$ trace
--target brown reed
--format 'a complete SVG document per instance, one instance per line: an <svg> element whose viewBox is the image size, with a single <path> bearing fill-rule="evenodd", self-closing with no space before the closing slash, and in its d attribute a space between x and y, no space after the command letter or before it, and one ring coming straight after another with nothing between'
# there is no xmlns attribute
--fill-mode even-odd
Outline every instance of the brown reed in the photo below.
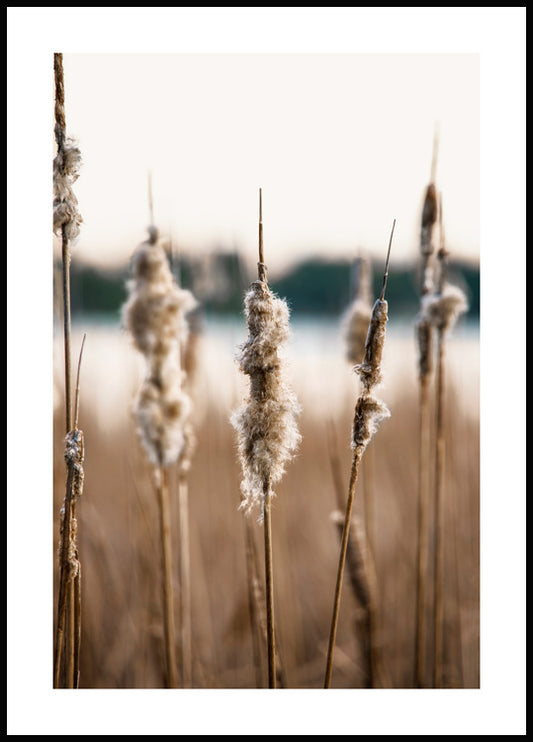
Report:
<svg viewBox="0 0 533 742"><path fill-rule="evenodd" d="M467 310L467 302L463 291L458 287L448 283L446 279L448 252L445 246L444 231L442 220L442 204L440 204L439 216L440 222L440 244L437 256L439 267L438 283L435 292L424 295L422 303L422 314L425 321L430 322L437 332L437 356L435 390L436 428L435 455L434 504L435 521L434 526L435 541L434 554L434 616L433 687L441 688L443 680L443 553L444 539L443 516L444 465L445 457L445 340L460 314Z"/></svg>
<svg viewBox="0 0 533 742"><path fill-rule="evenodd" d="M364 687L387 687L382 659L378 611L378 594L377 577L372 553L368 547L368 538L355 516L352 516L346 556L349 580L354 596L363 611L363 619L357 622L357 633L362 645L365 668L365 678ZM329 459L338 509L331 514L331 518L342 541L345 506L337 438L334 425L330 420L328 439Z"/></svg>
<svg viewBox="0 0 533 742"><path fill-rule="evenodd" d="M352 287L353 299L342 320L344 334L346 359L352 364L359 364L363 361L367 334L372 312L372 271L370 261L365 257L360 256L354 261ZM373 450L370 446L366 453L363 468L363 490L366 539L371 553L375 554L374 540L375 532L375 521L374 464Z"/></svg>
<svg viewBox="0 0 533 742"><path fill-rule="evenodd" d="M438 215L438 205L436 187L434 182L435 170L435 147L434 152L431 181L426 189L422 210L420 236L421 274L420 296L421 310L415 324L418 347L419 415L419 451L417 529L416 621L415 626L415 682L417 687L425 687L425 679L427 628L426 629L428 544L428 505L430 482L430 447L431 409L429 392L433 369L433 326L422 310L424 297L433 291L433 267L431 262L434 251L434 231Z"/></svg>
<svg viewBox="0 0 533 742"><path fill-rule="evenodd" d="M283 362L278 352L289 336L289 312L287 304L272 293L269 287L263 253L262 193L260 188L259 197L259 248L258 279L252 283L245 297L245 312L250 336L240 348L239 363L242 372L250 376L250 392L243 405L232 414L231 421L237 433L237 442L243 477L241 485L242 498L240 507L247 513L259 507L259 522L263 524L264 539L268 661L268 688L276 688L276 653L274 619L274 592L271 506L274 493L272 487L281 479L287 464L300 442L296 419L299 409L296 398L285 379Z"/></svg>
<svg viewBox="0 0 533 742"><path fill-rule="evenodd" d="M182 365L182 358L188 335L187 315L197 304L190 292L177 286L170 270L167 255L157 229L150 225L149 239L139 246L132 259L134 278L127 283L129 296L122 309L123 324L130 332L135 346L144 356L146 364L146 375L140 387L134 407L139 436L153 471L153 477L159 510L161 545L162 595L166 662L166 685L172 688L178 687L175 632L174 599L172 572L171 528L169 507L168 466L178 463L180 474L187 470L191 455L193 438L189 419L192 403L184 387L185 375ZM191 589L184 576L189 573L186 491L180 486L179 498L180 518L186 553L181 555L181 583L186 592ZM182 658L187 664L183 681L190 685L190 640L185 644L183 636L190 637L190 623L182 626Z"/></svg>
<svg viewBox="0 0 533 742"><path fill-rule="evenodd" d="M54 652L54 687L78 688L79 682L79 658L81 635L81 581L77 545L77 530L76 503L81 494L83 483L83 433L78 428L78 410L76 401L75 424L73 428L73 413L71 381L70 243L77 238L82 220L72 186L77 178L81 159L80 151L75 141L66 134L63 56L60 52L54 56L55 112L55 135L57 150L53 165L53 232L61 238L63 314L66 437L65 459L67 470L66 492L60 516L59 577L58 605ZM62 674L63 648L66 655ZM79 365L76 398L79 393Z"/></svg>
<svg viewBox="0 0 533 742"><path fill-rule="evenodd" d="M381 382L382 378L381 362L385 337L385 328L388 317L388 305L384 297L388 274L391 247L395 224L394 220L390 236L381 294L374 304L365 346L365 355L361 364L356 366L355 370L361 378L363 389L356 403L352 432L352 446L353 454L348 494L345 510L345 516L334 596L333 613L331 623L327 655L324 687L329 689L331 682L334 649L340 608L344 569L346 558L356 483L363 454L382 420L390 415L388 408L372 394L373 388Z"/></svg>

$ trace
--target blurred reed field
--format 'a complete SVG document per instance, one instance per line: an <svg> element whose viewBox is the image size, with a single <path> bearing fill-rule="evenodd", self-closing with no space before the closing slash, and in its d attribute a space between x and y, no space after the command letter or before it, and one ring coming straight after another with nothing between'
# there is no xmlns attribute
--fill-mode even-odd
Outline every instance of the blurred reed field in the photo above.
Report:
<svg viewBox="0 0 533 742"><path fill-rule="evenodd" d="M477 328L460 321L468 302L461 288L448 281L448 255L433 168L422 211L420 311L410 322L396 318L385 297L395 222L391 232L379 298L374 297L363 257L357 261L359 281L353 281L352 302L340 317L290 317L289 304L271 290L263 251L262 196L259 190L259 259L256 277L241 277L242 314L224 319L206 310L173 262L172 244L155 227L150 187L148 239L132 250L125 303L106 321L70 320L70 249L82 224L74 191L81 154L66 130L62 55L54 55L57 154L54 163L54 231L61 243L61 272L56 285L54 448L55 649L54 688L479 688L479 377ZM76 348L81 348L76 369L71 368ZM433 234L438 222L438 250Z"/></svg>
<svg viewBox="0 0 533 742"><path fill-rule="evenodd" d="M85 484L78 508L78 546L82 568L80 688L164 688L164 627L157 566L159 562L158 517L150 471L135 428L131 405L143 374L139 357L118 321L109 327L78 322L73 325L73 349L87 333L81 374L79 418L85 437ZM278 486L272 507L277 648L283 672L281 685L290 688L322 688L340 538L331 514L339 508L335 487L335 466L347 493L351 456L351 428L358 391L358 381L344 355L340 317L339 322L291 321L292 338L287 351L291 382L302 408L298 422L303 441ZM194 343L193 423L198 440L188 475L192 653L191 688L266 688L266 646L254 647L248 584L246 517L239 509L241 472L230 417L247 387L234 358L246 332L244 317L229 323L205 316ZM382 670L373 687L415 688L418 460L418 394L414 330L390 323L384 347L382 396L391 412L370 444L355 494L354 517L363 524L371 485L378 644ZM448 339L445 426L446 447L443 502L443 688L479 688L479 432L477 332L459 324ZM363 624L364 607L351 588L346 574L341 605L331 688L368 687ZM62 349L59 333L56 342L57 381L54 426L54 514L59 515L65 484L63 395L61 377ZM178 472L169 467L169 487L173 542L176 616L179 612ZM428 580L425 679L429 688L432 683L432 579ZM262 529L253 515L248 518L255 543L259 578L263 578ZM434 543L430 536L428 566L430 576ZM59 524L54 524L57 550Z"/></svg>

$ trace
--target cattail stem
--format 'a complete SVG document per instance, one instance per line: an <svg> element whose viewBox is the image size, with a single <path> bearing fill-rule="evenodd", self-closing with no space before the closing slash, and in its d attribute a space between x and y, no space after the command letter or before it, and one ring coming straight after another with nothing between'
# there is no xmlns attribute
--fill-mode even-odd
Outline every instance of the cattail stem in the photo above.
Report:
<svg viewBox="0 0 533 742"><path fill-rule="evenodd" d="M435 464L435 526L434 569L435 591L434 616L434 688L440 688L442 683L443 657L443 500L442 502L445 446L443 431L444 373L443 363L444 353L443 333L439 331L437 343L436 396L436 441Z"/></svg>
<svg viewBox="0 0 533 742"><path fill-rule="evenodd" d="M326 669L324 687L329 689L331 682L333 659L340 606L344 571L353 506L355 489L361 460L364 448L360 446L355 449L351 468L349 489L345 512L344 526L341 541L341 548L338 566L334 598L333 614L331 622L326 665Z"/></svg>
<svg viewBox="0 0 533 742"><path fill-rule="evenodd" d="M255 542L251 528L251 524L249 518L244 518L248 597L251 628L253 660L254 658L255 683L257 688L261 688L263 683L263 659L262 644L263 638L262 627L267 625L264 615L264 597L259 585L258 562ZM265 645L269 642L265 641Z"/></svg>
<svg viewBox="0 0 533 742"><path fill-rule="evenodd" d="M352 519L352 524L348 541L346 558L351 587L356 599L364 610L364 618L362 622L363 636L362 643L366 669L366 678L365 687L378 687L379 681L384 679L377 637L379 630L377 612L377 583L372 553L366 531L359 535ZM334 521L339 531L339 535L342 541L343 527L340 517L345 508L336 433L333 423L330 423L328 440L329 446L329 457L338 510L334 514ZM367 548L363 542L366 536ZM362 473L366 478L366 469Z"/></svg>
<svg viewBox="0 0 533 742"><path fill-rule="evenodd" d="M67 601L67 567L63 555L68 546L70 539L70 497L68 493L72 486L72 475L70 471L67 476L67 495L63 506L60 551L60 571L57 614L57 619L55 637L54 660L54 687L57 688L61 687L61 669L62 653L64 641Z"/></svg>
<svg viewBox="0 0 533 742"><path fill-rule="evenodd" d="M268 671L268 678L269 688L276 688L276 657L275 634L274 611L274 589L273 570L272 545L271 496L270 483L266 482L264 486L264 535L265 557L266 612L267 624Z"/></svg>
<svg viewBox="0 0 533 742"><path fill-rule="evenodd" d="M429 393L433 367L432 355L433 351L433 325L422 313L416 325L419 352L419 413L418 417L419 437L417 524L415 607L416 612L415 629L414 676L416 688L425 687L427 629L426 622L427 599L428 539L428 508L430 484L430 436L431 410ZM434 250L433 233L438 215L438 204L435 185L435 178L437 162L438 136L435 130L429 185L426 190L421 219L420 242L421 268L420 289L421 305L425 296L433 290L433 280L431 270L431 261Z"/></svg>
<svg viewBox="0 0 533 742"><path fill-rule="evenodd" d="M176 643L175 639L174 596L172 580L172 556L169 501L166 470L162 467L155 469L156 491L159 509L161 548L162 580L162 597L167 675L165 680L168 688L178 688L178 682L175 652Z"/></svg>
<svg viewBox="0 0 533 742"><path fill-rule="evenodd" d="M355 368L362 381L363 390L358 399L356 405L352 433L352 445L353 455L348 495L334 597L334 603L328 647L324 688L329 688L331 681L333 656L340 606L344 569L355 489L361 458L381 420L390 415L388 408L372 395L373 388L380 383L382 378L381 365L385 335L385 329L388 316L388 305L384 298L388 273L392 241L395 224L394 219L389 241L381 296L373 306L365 347L365 355L362 363Z"/></svg>
<svg viewBox="0 0 533 742"><path fill-rule="evenodd" d="M62 255L63 316L64 336L64 350L65 388L66 434L72 429L71 382L70 344L71 334L70 299L70 264L69 241L67 235L67 225L63 223L61 231ZM54 53L55 109L55 134L58 150L62 149L66 136L64 82L63 57L62 53Z"/></svg>
<svg viewBox="0 0 533 742"><path fill-rule="evenodd" d="M422 688L425 684L427 628L426 623L427 597L428 530L429 459L430 455L430 418L429 376L420 379L419 397L419 484L417 522L418 533L417 546L416 610L415 641L415 672L416 686Z"/></svg>
<svg viewBox="0 0 533 742"><path fill-rule="evenodd" d="M180 476L178 486L179 516L180 579L180 624L181 646L182 678L182 686L189 689L192 685L192 638L191 613L190 551L189 520L188 493L188 485L184 476Z"/></svg>
<svg viewBox="0 0 533 742"><path fill-rule="evenodd" d="M77 688L79 684L79 658L81 638L81 580L76 541L76 502L81 494L83 475L82 467L83 457L83 437L77 426L79 411L79 394L81 361L85 339L84 335L79 356L77 374L74 417L75 421L75 428L67 434L67 444L74 443L74 455L67 455L67 477L66 492L61 515L60 542L59 550L60 556L60 570L57 621L55 638L54 661L54 687L61 687L61 669L63 645L66 644L64 685L68 688Z"/></svg>
<svg viewBox="0 0 533 742"><path fill-rule="evenodd" d="M268 679L268 688L276 688L276 657L274 611L274 593L272 539L271 503L272 497L270 481L266 480L263 484L264 499L263 504L263 517L265 564L265 578L267 633ZM259 280L266 282L266 267L264 263L262 207L262 189L259 189L259 230L258 249L259 253L258 274Z"/></svg>
<svg viewBox="0 0 533 742"><path fill-rule="evenodd" d="M70 259L69 244L66 235L66 225L62 226L62 275L63 297L63 318L64 340L64 361L65 383L65 398L66 432L70 431L72 427L71 379L71 323L70 306L71 302L70 295Z"/></svg>

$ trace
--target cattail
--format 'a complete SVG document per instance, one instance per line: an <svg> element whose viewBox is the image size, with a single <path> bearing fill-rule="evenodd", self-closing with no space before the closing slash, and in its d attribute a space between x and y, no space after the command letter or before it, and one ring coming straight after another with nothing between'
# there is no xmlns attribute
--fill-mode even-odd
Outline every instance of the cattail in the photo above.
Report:
<svg viewBox="0 0 533 742"><path fill-rule="evenodd" d="M442 289L430 294L426 294L422 300L422 317L432 324L439 332L444 333L450 332L460 315L467 311L468 306L465 294L459 287L446 282Z"/></svg>
<svg viewBox="0 0 533 742"><path fill-rule="evenodd" d="M54 660L54 688L62 685L62 659L64 666L63 678L66 688L77 688L79 681L79 661L81 626L80 567L76 543L77 531L76 504L81 494L83 482L83 433L77 428L78 409L76 401L75 421L73 426L73 411L71 389L71 321L70 290L70 243L78 237L82 219L78 211L76 199L72 187L77 178L81 159L81 153L74 140L66 135L65 101L63 55L57 52L54 57L55 113L55 135L57 150L53 163L53 232L61 239L64 347L66 440L65 458L67 470L66 492L60 518L60 542L59 553L60 567L57 620L55 635ZM79 365L77 395L79 390Z"/></svg>
<svg viewBox="0 0 533 742"><path fill-rule="evenodd" d="M365 354L362 363L354 368L361 378L363 389L356 404L352 432L352 446L353 454L348 496L346 504L345 517L337 575L332 619L329 639L324 687L329 689L331 680L334 648L339 614L344 569L347 551L355 489L361 460L364 452L383 419L390 416L390 412L384 403L377 399L373 394L373 390L382 380L381 364L385 337L385 329L388 316L388 304L384 297L388 275L391 247L395 224L395 219L391 231L381 294L374 304L365 345Z"/></svg>
<svg viewBox="0 0 533 742"><path fill-rule="evenodd" d="M263 256L262 192L260 188L259 199L259 247L258 280L253 282L245 297L245 312L249 333L248 339L240 346L239 365L243 373L250 377L250 392L243 405L232 414L231 422L237 433L237 446L243 475L241 485L242 498L240 507L247 513L259 508L259 522L263 524L265 555L265 592L267 625L268 672L269 688L276 688L276 654L274 620L274 600L271 522L271 503L274 493L272 487L281 480L286 465L295 452L301 438L296 421L300 409L295 395L287 382L285 364L279 352L289 336L289 312L286 302L276 297L268 287L266 267Z"/></svg>
<svg viewBox="0 0 533 742"><path fill-rule="evenodd" d="M187 425L192 406L190 398L183 388L184 376L181 361L188 337L188 325L186 315L197 305L191 292L177 286L170 270L164 248L153 229L150 233L150 239L140 245L132 259L133 278L127 285L129 297L122 310L123 325L130 331L135 347L144 355L147 367L147 375L141 385L134 407L140 438L149 459L153 465L166 467L178 460L185 450L188 442Z"/></svg>
<svg viewBox="0 0 533 742"><path fill-rule="evenodd" d="M256 507L260 510L258 520L262 521L266 482L271 487L279 482L301 439L297 425L297 416L300 409L295 395L286 380L284 361L279 354L279 348L289 339L289 310L287 304L272 293L266 282L258 280L253 282L245 297L245 311L250 336L240 348L239 365L242 372L250 376L250 391L248 399L232 416L232 423L237 433L238 448L243 476L241 488L243 497L241 507L248 513Z"/></svg>
<svg viewBox="0 0 533 742"><path fill-rule="evenodd" d="M53 232L59 236L64 231L68 240L73 241L79 236L80 226L83 221L78 209L78 202L71 185L79 178L79 170L82 160L81 153L76 141L71 136L61 140L53 165L53 186L54 190L53 211Z"/></svg>
<svg viewBox="0 0 533 742"><path fill-rule="evenodd" d="M169 466L177 463L181 476L189 465L193 439L190 417L193 402L184 387L186 377L182 364L189 332L187 315L196 305L193 295L176 285L168 261L167 254L156 227L150 226L148 239L138 247L132 259L133 278L127 284L128 298L122 309L122 322L131 334L135 346L145 357L146 372L135 401L133 411L137 421L139 437L153 469L154 482L159 506L162 566L162 595L168 687L178 687L175 654L175 633L171 541L171 530L167 471ZM189 534L184 520L187 516L186 495L180 480L180 528L182 533ZM182 552L182 572L188 572L188 537L180 540L181 549L187 552L184 559ZM183 682L189 684L188 670Z"/></svg>
<svg viewBox="0 0 533 742"><path fill-rule="evenodd" d="M434 240L434 232L439 213L435 176L438 140L435 134L430 181L426 189L421 215L420 238L419 242L421 279L420 286L420 311L415 320L415 335L418 351L419 411L419 456L417 518L417 552L415 648L415 666L414 671L417 687L424 686L426 628L425 613L426 609L428 548L427 529L429 486L430 428L430 412L429 387L433 369L433 355L434 335L433 326L423 310L423 304L426 296L430 295L434 290L433 254L435 249Z"/></svg>
<svg viewBox="0 0 533 742"><path fill-rule="evenodd" d="M425 318L437 331L437 363L435 391L436 401L435 479L434 510L435 514L434 531L435 535L434 566L435 595L434 606L434 660L433 675L434 687L441 687L443 679L443 641L444 637L443 618L443 550L444 540L443 511L445 439L445 352L446 338L460 315L468 310L468 306L465 294L460 288L448 283L446 279L448 251L445 246L444 231L442 220L442 203L440 203L439 215L440 223L440 245L437 256L439 265L439 273L436 291L423 297L422 311Z"/></svg>

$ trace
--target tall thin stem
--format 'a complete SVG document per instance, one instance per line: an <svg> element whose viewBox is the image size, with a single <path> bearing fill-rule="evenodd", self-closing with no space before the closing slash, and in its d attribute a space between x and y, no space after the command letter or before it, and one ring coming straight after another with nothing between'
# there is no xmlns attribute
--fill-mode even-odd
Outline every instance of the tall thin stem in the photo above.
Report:
<svg viewBox="0 0 533 742"><path fill-rule="evenodd" d="M427 579L429 543L428 538L428 510L430 487L430 459L431 451L430 432L431 426L430 383L432 375L433 327L428 319L420 317L417 324L419 352L419 414L418 418L419 440L417 522L417 534L415 604L416 608L414 674L416 687L420 688L425 686L427 629L426 620L428 584ZM420 238L421 268L420 299L422 303L425 296L433 290L433 279L431 273L431 259L434 251L433 232L438 216L438 205L435 186L438 146L438 131L435 130L434 136L430 178L426 191L422 212Z"/></svg>
<svg viewBox="0 0 533 742"><path fill-rule="evenodd" d="M331 622L326 665L326 669L324 687L329 689L331 682L333 659L340 608L343 579L352 513L355 489L359 470L359 466L364 448L358 447L354 453L351 469L348 497L346 505L344 524L341 542L341 548L338 566L334 598L333 613Z"/></svg>
<svg viewBox="0 0 533 742"><path fill-rule="evenodd" d="M444 412L443 404L444 398L444 370L443 366L444 354L444 344L443 333L438 331L437 350L436 391L437 400L436 407L436 431L435 486L435 537L434 560L435 597L434 612L434 688L441 688L442 680L443 652L443 512L442 492L443 494L444 452L443 418Z"/></svg>
<svg viewBox="0 0 533 742"><path fill-rule="evenodd" d="M274 609L274 585L273 574L272 541L271 500L270 482L266 482L264 486L264 531L265 565L266 605L267 629L268 663L268 678L269 688L276 688L276 657L275 634Z"/></svg>
<svg viewBox="0 0 533 742"><path fill-rule="evenodd" d="M183 688L190 688L192 684L192 638L191 615L190 551L189 518L188 495L188 485L185 477L180 475L178 484L180 551L180 624L181 646L182 682Z"/></svg>
<svg viewBox="0 0 533 742"><path fill-rule="evenodd" d="M263 493L264 497L263 508L264 547L265 555L265 578L267 633L268 679L269 688L276 688L276 654L275 639L273 569L272 540L271 499L272 499L270 481L268 480L263 483ZM262 189L259 188L259 213L258 246L259 257L258 268L258 279L267 282L266 267L264 261L263 236L262 201Z"/></svg>
<svg viewBox="0 0 533 742"><path fill-rule="evenodd" d="M174 607L174 596L172 580L172 559L171 536L168 489L166 471L162 466L155 471L156 477L156 487L159 506L161 547L162 575L162 594L167 675L166 682L168 688L178 688L178 681L175 652L176 643L175 634Z"/></svg>
<svg viewBox="0 0 533 742"><path fill-rule="evenodd" d="M419 484L417 519L418 520L417 559L416 597L415 654L415 669L416 687L424 687L426 662L426 642L427 638L426 623L427 587L428 531L429 458L430 454L430 418L429 377L425 376L420 379L419 394Z"/></svg>
<svg viewBox="0 0 533 742"><path fill-rule="evenodd" d="M266 635L266 621L264 613L264 597L260 586L258 570L258 562L254 538L249 518L244 518L247 577L248 599L251 627L253 656L256 688L261 688L263 681L263 654L262 650L263 630Z"/></svg>
<svg viewBox="0 0 533 742"><path fill-rule="evenodd" d="M380 420L390 414L387 408L372 395L372 388L381 382L381 361L385 336L385 328L388 316L388 305L384 298L389 268L392 240L396 221L394 219L390 236L384 273L383 285L380 297L374 304L365 345L365 355L362 363L355 367L362 379L363 389L356 403L352 435L352 445L353 453L348 496L347 500L335 590L333 612L330 631L324 687L329 689L331 681L333 657L339 614L344 571L355 489L361 458L379 424Z"/></svg>

